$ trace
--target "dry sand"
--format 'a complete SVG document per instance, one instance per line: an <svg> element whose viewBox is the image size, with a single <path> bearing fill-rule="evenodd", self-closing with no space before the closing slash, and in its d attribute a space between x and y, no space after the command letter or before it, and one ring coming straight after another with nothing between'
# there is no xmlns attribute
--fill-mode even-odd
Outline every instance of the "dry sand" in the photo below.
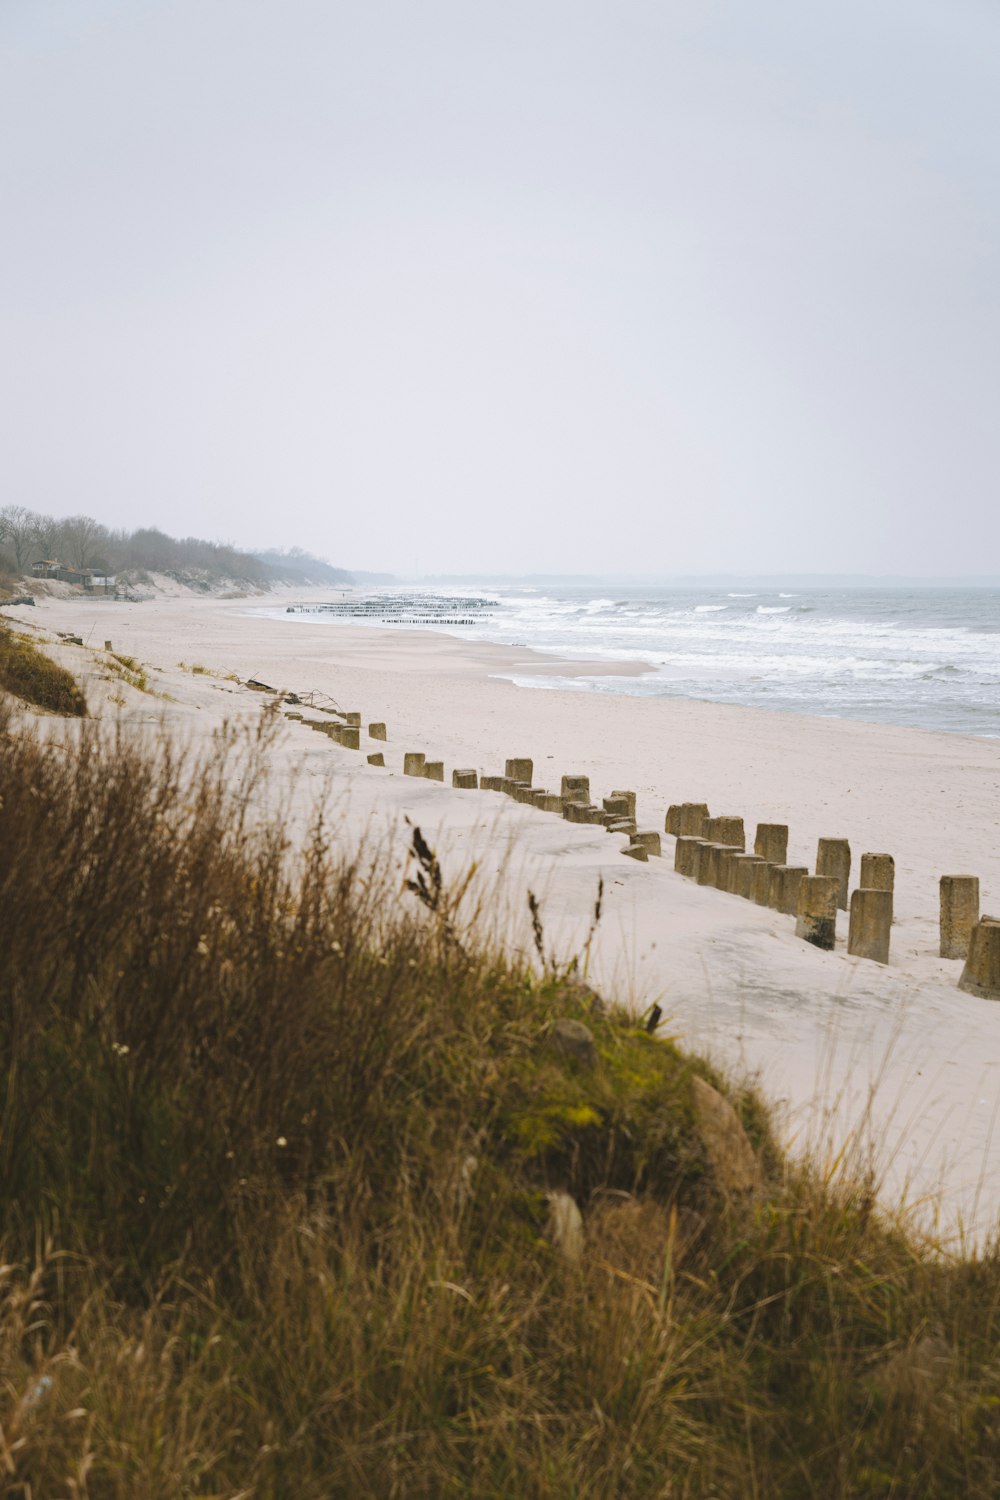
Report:
<svg viewBox="0 0 1000 1500"><path fill-rule="evenodd" d="M696 702L516 687L496 674L552 672L554 659L522 650L470 645L447 635L253 614L262 602L184 596L131 605L92 599L39 598L38 606L6 612L44 631L75 631L94 649L106 640L151 667L157 698L108 679L100 650L62 646L57 654L83 676L93 708L151 728L162 722L195 737L226 717L258 714L261 699L224 675L260 678L282 689L323 691L368 721L387 721L388 743L362 742L362 750L384 750L385 771L292 722L283 726L275 758L278 774L298 773L298 807L304 811L329 779L348 836L368 828L405 841L404 814L420 824L451 874L476 859L510 942L527 946L526 890L542 896L547 939L568 955L587 930L599 876L605 883L604 913L590 955L590 980L602 991L639 1008L659 1002L668 1032L738 1074L755 1076L778 1104L788 1142L827 1153L832 1167L845 1140L863 1157L873 1147L885 1205L905 1199L945 1237L990 1234L1000 1211L1000 1005L958 991L960 964L937 957L938 879L943 872L979 875L985 912L1000 910L1000 742ZM519 806L499 794L460 791L401 775L403 751L419 750L447 765L498 774L507 755L533 756L536 784L558 790L561 773L589 774L595 800L621 786L637 791L639 827L662 830L667 803L694 799L745 818L749 841L757 820L790 824L789 862L813 865L819 836L848 837L856 871L862 851L889 851L896 859L896 918L888 967L846 956L844 915L836 952L823 953L794 938L792 919L687 881L672 871L673 839L663 835L664 859L640 866L620 852L624 840ZM558 663L558 671L594 670L594 664ZM641 670L626 663L602 664L609 673Z"/></svg>

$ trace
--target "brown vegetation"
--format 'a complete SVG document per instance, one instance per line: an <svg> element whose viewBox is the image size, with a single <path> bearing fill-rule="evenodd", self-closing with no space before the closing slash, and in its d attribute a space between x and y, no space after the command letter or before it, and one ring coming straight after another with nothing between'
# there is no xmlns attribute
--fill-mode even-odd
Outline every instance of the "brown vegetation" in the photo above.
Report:
<svg viewBox="0 0 1000 1500"><path fill-rule="evenodd" d="M36 707L65 716L83 717L87 712L86 701L72 674L55 662L27 636L0 624L0 692L5 691Z"/></svg>
<svg viewBox="0 0 1000 1500"><path fill-rule="evenodd" d="M572 974L512 964L488 949L418 839L414 897L377 855L349 858L321 817L301 851L289 846L283 818L251 822L247 808L261 803L260 757L227 734L200 764L164 742L144 751L87 723L66 747L44 747L0 722L0 1197L5 1240L0 1288L0 1488L17 1497L459 1497L989 1497L1000 1485L999 1280L995 1253L951 1264L879 1223L869 1188L834 1187L783 1162L752 1094L734 1100L765 1172L761 1191L736 1198L719 1188L698 1129L694 1079L712 1071L593 998ZM585 1214L585 1254L570 1265L546 1239L546 1191L568 1190ZM546 1040L555 1016L585 1024L595 1046L579 1056Z"/></svg>

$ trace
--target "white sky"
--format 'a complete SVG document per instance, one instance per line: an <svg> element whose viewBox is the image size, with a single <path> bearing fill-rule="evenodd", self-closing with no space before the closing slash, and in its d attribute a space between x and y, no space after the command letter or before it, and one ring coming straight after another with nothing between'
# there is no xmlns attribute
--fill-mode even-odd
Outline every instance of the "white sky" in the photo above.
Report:
<svg viewBox="0 0 1000 1500"><path fill-rule="evenodd" d="M0 501L251 544L301 544L347 566L422 571L997 573L1000 569L1000 5L988 0L359 0L0 0L0 405L4 433Z"/></svg>

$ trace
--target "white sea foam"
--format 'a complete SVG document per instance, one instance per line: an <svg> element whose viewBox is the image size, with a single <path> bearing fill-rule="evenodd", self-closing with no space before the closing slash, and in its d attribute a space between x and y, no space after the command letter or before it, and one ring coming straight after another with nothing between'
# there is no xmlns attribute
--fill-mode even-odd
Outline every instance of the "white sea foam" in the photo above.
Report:
<svg viewBox="0 0 1000 1500"><path fill-rule="evenodd" d="M533 687L573 685L573 689L639 695L680 695L812 713L863 718L993 736L1000 734L1000 591L927 589L758 591L715 593L703 588L623 588L615 598L579 587L546 587L543 593L523 589L463 590L491 601L468 625L424 625L478 641L527 646L549 656L601 662L633 660L653 669L636 676L585 675L564 680L556 675L524 678ZM438 597L454 592L443 588L423 592ZM289 618L283 610L269 609L274 618ZM362 622L379 626L377 617Z"/></svg>

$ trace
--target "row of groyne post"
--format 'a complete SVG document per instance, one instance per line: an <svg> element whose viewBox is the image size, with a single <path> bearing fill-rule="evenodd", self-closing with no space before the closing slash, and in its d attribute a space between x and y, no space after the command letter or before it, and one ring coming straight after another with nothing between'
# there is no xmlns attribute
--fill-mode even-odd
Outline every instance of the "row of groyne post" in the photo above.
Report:
<svg viewBox="0 0 1000 1500"><path fill-rule="evenodd" d="M814 868L788 863L789 826L767 821L756 824L752 852L748 850L743 816L711 814L706 802L680 802L667 807L663 832L674 839L674 871L690 880L793 918L796 937L824 951L835 949L839 912L848 915L847 954L884 965L889 963L895 899L895 860L888 852L865 852L860 855L857 886L851 889L852 851L848 838L826 836L818 840ZM452 788L502 793L521 804L576 824L600 827L625 839L620 852L639 863L664 855L660 831L637 827L635 791L616 788L598 802L592 800L590 778L579 774L561 775L558 791L534 786L534 761L527 757L507 758L503 774L481 775L474 768L455 768L450 777ZM1000 999L1000 919L980 914L980 879L970 874L943 874L939 882L939 951L941 958L963 962L958 988L982 998ZM287 718L302 721L348 750L361 750L362 714L331 709L328 721L318 722L286 709ZM445 763L420 752L405 752L401 766L405 775L445 783ZM379 721L366 726L370 741L387 742L386 723ZM384 751L368 752L369 765L385 767Z"/></svg>

